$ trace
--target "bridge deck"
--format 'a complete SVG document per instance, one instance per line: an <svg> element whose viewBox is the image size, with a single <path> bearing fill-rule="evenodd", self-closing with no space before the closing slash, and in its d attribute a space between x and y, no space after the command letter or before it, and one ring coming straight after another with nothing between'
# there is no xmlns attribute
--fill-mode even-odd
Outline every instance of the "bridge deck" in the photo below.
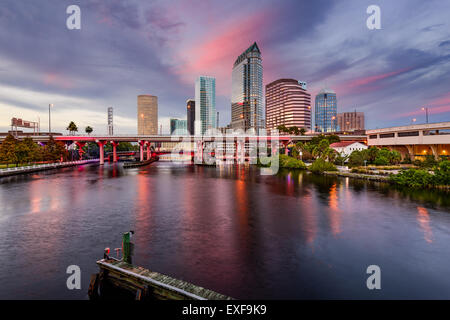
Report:
<svg viewBox="0 0 450 320"><path fill-rule="evenodd" d="M182 280L179 280L144 268L131 265L125 262L114 259L103 259L96 262L102 271L106 274L105 279L117 287L134 292L140 290L155 299L162 300L233 300L231 298L213 291L200 287Z"/></svg>

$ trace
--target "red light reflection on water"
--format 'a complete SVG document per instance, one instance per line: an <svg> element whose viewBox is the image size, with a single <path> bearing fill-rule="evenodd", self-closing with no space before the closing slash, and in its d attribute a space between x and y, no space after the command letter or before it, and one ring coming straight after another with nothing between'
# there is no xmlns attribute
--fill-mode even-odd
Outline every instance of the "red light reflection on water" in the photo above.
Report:
<svg viewBox="0 0 450 320"><path fill-rule="evenodd" d="M426 208L422 207L417 207L418 212L417 219L418 223L424 233L424 238L426 242L431 243L433 242L432 237L433 239L433 235L432 230L430 226L430 217L428 212Z"/></svg>

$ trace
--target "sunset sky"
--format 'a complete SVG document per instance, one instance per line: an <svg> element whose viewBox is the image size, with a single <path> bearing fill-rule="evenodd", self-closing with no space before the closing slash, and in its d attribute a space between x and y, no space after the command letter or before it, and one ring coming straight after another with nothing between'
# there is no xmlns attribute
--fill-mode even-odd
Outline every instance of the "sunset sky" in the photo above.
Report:
<svg viewBox="0 0 450 320"><path fill-rule="evenodd" d="M151 94L159 97L159 121L167 133L170 117L186 119L186 99L194 97L194 82L198 75L216 76L217 109L220 113L220 126L230 123L231 70L235 58L256 40L262 53L264 73L264 85L279 78L293 78L306 81L313 97L324 86L337 92L338 112L358 110L366 113L366 128L406 125L415 117L418 123L426 121L422 106L430 107L430 122L450 121L450 1L377 1L299 1L278 0L234 1L203 1L85 0L1 0L0 12L0 131L6 131L13 116L35 121L40 117L42 131L48 131L48 104L53 103L52 130L63 132L69 121L74 120L82 131L86 125L94 126L94 132L106 133L106 108L113 105L115 114L115 132L119 134L136 133L136 102L138 94ZM67 30L66 25L66 7L75 3L81 7L81 30ZM369 30L366 26L366 8L373 3L381 7L381 30Z"/></svg>

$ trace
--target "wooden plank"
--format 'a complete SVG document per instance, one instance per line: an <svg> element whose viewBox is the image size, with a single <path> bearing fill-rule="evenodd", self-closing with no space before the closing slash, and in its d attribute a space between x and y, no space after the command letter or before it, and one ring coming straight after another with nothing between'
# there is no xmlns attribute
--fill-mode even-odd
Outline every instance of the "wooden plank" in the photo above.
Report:
<svg viewBox="0 0 450 320"><path fill-rule="evenodd" d="M180 280L140 267L136 267L127 263L113 259L107 260L103 259L97 262L101 270L106 271L109 279L117 286L123 285L124 289L130 290L134 293L140 290L140 294L135 297L141 297L145 287L146 291L151 293L154 298L158 299L185 300L183 299L204 300L208 299L213 300L231 300L231 298L213 291L195 285L182 280Z"/></svg>

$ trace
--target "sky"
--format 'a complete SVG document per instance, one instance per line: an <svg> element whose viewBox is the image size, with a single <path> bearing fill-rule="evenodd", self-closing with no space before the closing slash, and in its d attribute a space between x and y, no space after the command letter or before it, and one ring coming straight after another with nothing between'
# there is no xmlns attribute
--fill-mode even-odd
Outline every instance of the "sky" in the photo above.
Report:
<svg viewBox="0 0 450 320"><path fill-rule="evenodd" d="M365 113L367 129L411 124L414 117L419 124L425 122L424 106L429 107L429 122L450 121L450 1L398 0L394 1L366 0L347 1L255 0L242 1L194 0L175 1L123 0L1 0L0 12L0 131L8 131L11 117L40 122L42 131L48 131L48 104L52 103L52 131L64 132L70 120L75 122L82 133L88 124L99 134L107 132L107 107L114 107L115 134L137 133L137 95L142 94L158 95L159 121L165 133L169 132L169 118L186 119L186 100L194 97L194 82L199 75L216 77L216 108L220 113L220 126L228 125L231 117L231 70L236 57L256 41L262 53L264 85L280 78L292 78L306 82L313 98L324 86L337 92L338 112L358 110ZM70 30L66 27L67 7L74 4L81 8L81 30ZM377 4L381 10L381 30L369 30L366 25L368 5Z"/></svg>

